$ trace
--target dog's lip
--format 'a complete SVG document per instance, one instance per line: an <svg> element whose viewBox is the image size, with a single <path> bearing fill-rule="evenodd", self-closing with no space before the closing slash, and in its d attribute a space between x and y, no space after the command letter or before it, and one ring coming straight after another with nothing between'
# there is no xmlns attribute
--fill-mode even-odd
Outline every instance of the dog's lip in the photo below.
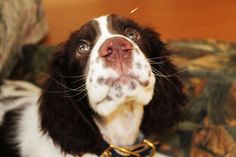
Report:
<svg viewBox="0 0 236 157"><path fill-rule="evenodd" d="M137 80L139 79L135 76L131 75L122 75L118 77L118 78L114 80L113 84L120 83L120 84L124 84L130 81L131 80Z"/></svg>
<svg viewBox="0 0 236 157"><path fill-rule="evenodd" d="M137 81L140 85L144 87L148 86L149 82L148 80L144 81L141 81L139 76L132 74L127 74L129 75L125 74L123 74L118 77L119 78L114 79L113 84L112 82L113 86L115 84L125 84L131 81L132 80L133 80Z"/></svg>
<svg viewBox="0 0 236 157"><path fill-rule="evenodd" d="M116 78L108 78L109 82L108 80L107 82L110 87L117 87L117 85L126 85L124 84L128 83L132 81L135 81L139 83L141 86L145 87L149 85L149 81L148 80L146 81L141 81L138 76L137 76L133 74L126 75L124 74ZM104 98L97 102L96 105L99 105L108 100L111 101L112 101L112 99L109 95L108 93Z"/></svg>

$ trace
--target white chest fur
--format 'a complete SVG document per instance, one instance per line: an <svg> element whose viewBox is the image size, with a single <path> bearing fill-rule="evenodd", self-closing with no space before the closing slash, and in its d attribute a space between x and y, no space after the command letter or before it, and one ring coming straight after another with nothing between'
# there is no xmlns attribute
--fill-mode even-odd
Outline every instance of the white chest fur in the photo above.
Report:
<svg viewBox="0 0 236 157"><path fill-rule="evenodd" d="M94 117L95 122L99 128L105 140L109 143L119 146L125 146L134 144L137 138L140 133L140 126L143 114L143 105L135 104L132 102L128 102L130 103L123 104L114 112L110 115L105 117Z"/></svg>

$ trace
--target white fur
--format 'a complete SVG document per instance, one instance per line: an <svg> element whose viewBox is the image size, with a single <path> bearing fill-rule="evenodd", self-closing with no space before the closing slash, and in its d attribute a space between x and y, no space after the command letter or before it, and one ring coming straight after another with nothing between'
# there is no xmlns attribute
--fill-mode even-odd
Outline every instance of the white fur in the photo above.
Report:
<svg viewBox="0 0 236 157"><path fill-rule="evenodd" d="M0 99L3 101L0 101L0 126L1 124L5 113L11 110L16 109L20 107L25 104L26 101L27 103L27 99L25 99L25 97L37 95L40 93L40 89L30 83L29 83L22 81L17 81L5 80L1 86L0 89ZM16 101L17 100L11 101L10 100L7 104L4 100L6 98L11 98L9 97L20 97L16 99L18 100ZM19 88L18 90L15 88Z"/></svg>
<svg viewBox="0 0 236 157"><path fill-rule="evenodd" d="M11 110L18 109L22 109L19 114L17 121L18 122L16 126L12 126L13 130L7 133L7 138L9 143L18 143L18 149L21 151L19 152L22 157L73 157L69 155L64 156L61 152L59 148L54 145L50 137L43 135L39 128L39 122L38 107L39 105L37 101L41 92L39 88L29 83L22 81L15 81L5 80L0 88L1 92L0 98L3 100L10 97L20 97L6 103L0 101L0 116L2 116L7 112ZM15 139L10 138L12 133L17 134Z"/></svg>
<svg viewBox="0 0 236 157"><path fill-rule="evenodd" d="M116 34L112 34L108 29L107 16L103 16L96 19L99 24L101 34L91 53L89 64L88 76L86 82L86 86L88 91L88 95L91 107L97 112L99 116L94 118L94 119L102 134L105 140L110 143L120 146L126 146L134 144L140 132L139 128L140 126L143 114L143 106L149 103L153 95L154 86L155 82L155 77L151 70L151 67L143 53L139 48L137 44L125 36ZM146 87L140 85L137 81L133 80L137 86L136 89L133 90L128 87L130 82L126 84L122 85L122 90L123 96L118 98L116 97L117 91L112 87L105 85L101 85L96 82L99 77L107 78L111 77L119 78L119 74L114 70L110 68L103 68L103 61L96 62L96 60L99 56L98 52L102 44L108 39L114 37L119 37L124 38L130 42L133 46L133 49L131 53L133 53L132 72L139 77L139 81L144 82L149 80L149 85ZM135 65L137 62L141 64L142 69L138 68ZM105 100L107 96L112 97L112 101ZM147 76L150 70L151 76ZM90 78L92 78L92 82L89 82Z"/></svg>
<svg viewBox="0 0 236 157"><path fill-rule="evenodd" d="M102 17L95 19L99 24L99 27L101 34L92 50L89 61L88 70L88 76L86 82L86 87L88 92L88 96L91 107L93 108L95 112L102 116L108 116L113 112L121 105L126 103L131 100L136 104L140 104L145 105L151 100L153 94L155 79L154 75L151 70L151 68L147 60L142 52L139 48L137 44L128 38L122 35L112 34L108 29L107 16L102 16ZM146 87L142 87L139 83L134 80L130 80L135 82L138 87L134 90L128 89L128 83L122 86L123 94L122 98L116 98L117 91L115 89L105 85L98 85L97 81L99 77L107 78L111 77L115 78L119 78L119 74L114 70L110 68L104 68L103 63L99 56L99 50L102 44L108 39L115 37L119 37L124 38L130 42L134 46L132 51L135 62L133 64L137 61L144 67L145 66L148 68L142 68L142 70L138 69L133 65L132 71L135 75L139 76L141 81L149 81L149 85ZM107 96L112 97L113 101L107 101ZM148 77L148 72L151 71L151 77ZM99 62L97 64L96 59L99 58ZM92 78L92 82L89 82L90 78Z"/></svg>
<svg viewBox="0 0 236 157"><path fill-rule="evenodd" d="M82 155L82 157L99 157L97 155L89 153L85 153L87 154Z"/></svg>
<svg viewBox="0 0 236 157"><path fill-rule="evenodd" d="M24 100L29 103L25 108L21 115L22 115L19 120L20 123L15 127L18 133L17 138L13 140L19 142L18 146L20 151L20 155L23 157L75 157L69 154L63 154L58 147L54 145L50 137L46 135L42 134L39 128L39 124L38 105L37 101L38 97L29 97ZM118 136L120 138L120 142L125 145L130 144L135 141L136 137L139 134L138 129L139 125L141 122L139 117L142 117L143 111L142 106L136 107L136 111L132 109L132 104L129 105L130 109L126 111L126 108L121 108L115 113L111 119L103 119L106 124L109 123L109 125L101 126L104 124L97 123L102 133L111 135L110 137L115 139L115 141ZM85 157L98 157L96 154L87 153L82 156ZM155 157L168 157L158 153ZM119 116L123 114L125 116ZM128 118L130 120L127 122ZM107 128L105 127L110 126ZM107 139L110 140L114 139Z"/></svg>
<svg viewBox="0 0 236 157"><path fill-rule="evenodd" d="M72 157L72 155L66 154L67 155L62 154L62 153L58 147L54 145L50 137L42 133L39 126L38 104L37 101L38 97L29 97L28 100L29 104L24 110L21 114L21 116L19 120L19 125L15 126L18 134L17 138L15 139L19 144L18 146L20 151L20 155L23 157Z"/></svg>
<svg viewBox="0 0 236 157"><path fill-rule="evenodd" d="M105 140L112 144L122 146L126 146L134 144L137 139L137 138L140 133L139 129L141 121L143 114L143 109L142 105L137 104L133 104L133 102L129 102L129 104L124 104L119 106L119 108L108 117L95 117L94 119L104 137Z"/></svg>

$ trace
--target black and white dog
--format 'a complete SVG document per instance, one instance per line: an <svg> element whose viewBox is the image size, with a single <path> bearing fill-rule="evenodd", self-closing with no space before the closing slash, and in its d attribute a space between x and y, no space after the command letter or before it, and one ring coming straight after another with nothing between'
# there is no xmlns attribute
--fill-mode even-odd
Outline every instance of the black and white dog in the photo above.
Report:
<svg viewBox="0 0 236 157"><path fill-rule="evenodd" d="M11 88L11 83L7 82L2 85L0 114L2 114L0 134L0 156L5 157L63 157L86 156L99 156L111 144L120 147L134 145L141 138L153 140L160 133L173 127L181 118L181 108L185 103L185 96L182 91L182 85L176 76L177 72L175 68L168 59L168 55L170 54L156 32L149 28L145 28L140 26L132 20L117 15L111 14L91 20L83 25L79 30L72 33L68 40L62 44L54 55L49 68L49 76L43 87L42 92L30 85L26 85L18 88ZM28 88L32 89L36 92L27 92ZM8 83L8 87L4 89ZM11 93L7 92L8 89Z"/></svg>

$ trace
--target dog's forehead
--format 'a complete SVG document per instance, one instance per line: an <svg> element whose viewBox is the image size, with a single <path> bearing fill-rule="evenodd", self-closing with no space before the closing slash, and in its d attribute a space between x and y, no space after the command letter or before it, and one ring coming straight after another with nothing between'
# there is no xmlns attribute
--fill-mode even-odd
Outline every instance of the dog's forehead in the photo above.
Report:
<svg viewBox="0 0 236 157"><path fill-rule="evenodd" d="M97 36L100 34L100 31L98 22L94 20L91 20L89 21L80 27L79 31L77 32L77 36L82 39L90 40L94 40L96 37Z"/></svg>
<svg viewBox="0 0 236 157"><path fill-rule="evenodd" d="M137 26L139 25L132 20L131 20L122 16L117 15L113 14L109 14L109 15L100 16L100 17L92 19L86 23L82 25L78 31L74 32L72 37L73 37L77 40L75 41L83 40L91 41L92 45L102 36L108 37L117 34L124 34L125 28L132 28L138 30L140 30L141 27Z"/></svg>
<svg viewBox="0 0 236 157"><path fill-rule="evenodd" d="M117 15L113 14L109 14L109 15L100 16L100 17L94 19L98 24L99 29L102 35L103 34L111 34L122 33L126 27L130 27L137 28L139 27L134 21L129 19L122 16Z"/></svg>
<svg viewBox="0 0 236 157"><path fill-rule="evenodd" d="M104 35L102 36L106 35L105 36L109 34L110 35L113 31L114 33L114 29L112 24L115 19L116 18L114 17L118 15L113 15L111 13L110 15L106 15L95 18L90 20L86 23L82 25L77 33L78 33L77 35L81 38L86 40L86 39L91 41L92 39L89 38L99 38L99 36Z"/></svg>
<svg viewBox="0 0 236 157"><path fill-rule="evenodd" d="M110 34L108 27L108 15L105 15L94 19L98 24L99 29L102 35L103 34Z"/></svg>

